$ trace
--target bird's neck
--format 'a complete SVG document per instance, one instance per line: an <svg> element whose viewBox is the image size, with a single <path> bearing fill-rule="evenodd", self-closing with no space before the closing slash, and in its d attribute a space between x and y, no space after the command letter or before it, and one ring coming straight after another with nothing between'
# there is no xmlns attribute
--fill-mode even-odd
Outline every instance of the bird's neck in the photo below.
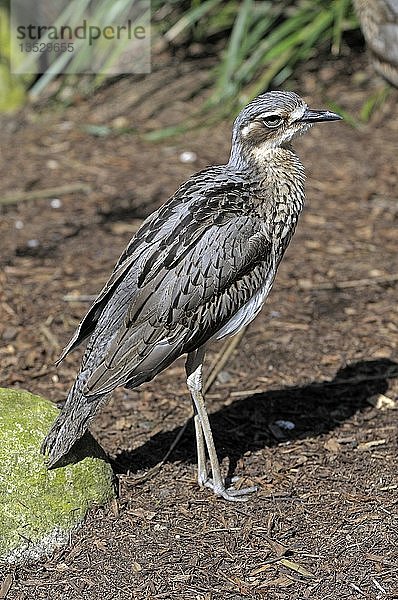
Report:
<svg viewBox="0 0 398 600"><path fill-rule="evenodd" d="M250 175L251 179L256 179L269 191L273 190L284 195L287 188L294 194L304 198L304 189L305 175L304 168L298 156L290 145L278 146L273 147L245 148L240 147L236 144L232 146L230 158L228 163L228 167L241 172L246 172Z"/></svg>
<svg viewBox="0 0 398 600"><path fill-rule="evenodd" d="M246 172L252 186L253 202L257 205L257 209L263 217L270 235L281 235L279 228L287 224L294 228L305 201L305 174L303 165L291 146L287 145L263 149L257 149L245 151L240 150L237 154L232 152L228 166L241 172Z"/></svg>

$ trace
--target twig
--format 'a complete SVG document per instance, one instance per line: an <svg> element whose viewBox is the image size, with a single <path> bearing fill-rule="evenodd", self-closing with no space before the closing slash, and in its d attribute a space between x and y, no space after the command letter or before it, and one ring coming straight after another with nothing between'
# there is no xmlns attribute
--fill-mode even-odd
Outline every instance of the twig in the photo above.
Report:
<svg viewBox="0 0 398 600"><path fill-rule="evenodd" d="M362 596L366 596L365 592L359 588L356 584L349 582L349 586L357 592L361 594Z"/></svg>
<svg viewBox="0 0 398 600"><path fill-rule="evenodd" d="M398 281L398 273L388 275L381 277L358 279L360 280L350 280L344 281L328 282L317 284L310 282L303 284L298 283L298 286L302 289L314 291L322 290L345 289L378 285L386 283L392 283ZM292 286L288 286L290 290Z"/></svg>
<svg viewBox="0 0 398 600"><path fill-rule="evenodd" d="M60 344L57 338L50 330L45 324L41 324L39 328L49 343L54 349L58 351L60 347Z"/></svg>
<svg viewBox="0 0 398 600"><path fill-rule="evenodd" d="M91 191L91 187L87 184L79 183L71 184L38 190L16 193L0 198L0 205L10 205L25 201L57 197L68 194L80 192L87 194Z"/></svg>
<svg viewBox="0 0 398 600"><path fill-rule="evenodd" d="M372 578L371 580L374 584L375 586L381 593L386 594L386 590L378 583L376 579Z"/></svg>
<svg viewBox="0 0 398 600"><path fill-rule="evenodd" d="M244 336L247 329L247 326L241 329L235 336L226 340L220 351L216 356L212 363L204 385L204 393L208 392L215 381L218 375L223 369L229 359L240 343Z"/></svg>

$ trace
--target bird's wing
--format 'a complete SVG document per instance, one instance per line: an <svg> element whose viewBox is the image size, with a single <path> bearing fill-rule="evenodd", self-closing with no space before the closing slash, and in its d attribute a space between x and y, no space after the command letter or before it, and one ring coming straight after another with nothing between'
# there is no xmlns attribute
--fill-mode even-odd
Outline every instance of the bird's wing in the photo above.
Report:
<svg viewBox="0 0 398 600"><path fill-rule="evenodd" d="M221 167L211 167L195 174L186 181L167 202L145 220L118 260L110 277L82 320L74 334L57 361L57 365L72 351L93 333L98 322L106 306L123 280L127 280L130 293L133 294L138 284L138 275L144 268L147 262L154 261L157 254L159 261L166 255L167 246L174 238L178 229L183 230L185 222L191 219L192 206L207 200L203 191L204 186L214 189L214 197L228 195L230 187L238 187L232 177L226 178Z"/></svg>
<svg viewBox="0 0 398 600"><path fill-rule="evenodd" d="M110 277L96 298L79 325L71 339L62 352L56 364L59 364L66 356L83 342L88 337L93 333L99 318L116 287L129 271L133 265L135 258L134 252L129 253L129 249L133 244L141 247L143 255L150 245L150 243L146 238L146 234L150 227L151 223L156 219L159 211L155 211L143 223L139 231L139 236L134 236L129 245L118 260ZM137 244L137 237L139 237L140 244Z"/></svg>
<svg viewBox="0 0 398 600"><path fill-rule="evenodd" d="M213 196L191 210L172 227L168 235L140 260L140 266L126 258L121 262L122 278L107 301L88 347L83 365L92 365L82 392L87 398L107 393L119 385L134 387L152 378L181 354L191 351L205 343L244 305L261 286L274 266L270 242L262 232L257 219L248 213L242 213L242 197L230 191L227 209L225 194ZM97 354L96 360L91 360L91 353ZM240 204L238 212L233 202ZM126 260L130 266L126 271Z"/></svg>

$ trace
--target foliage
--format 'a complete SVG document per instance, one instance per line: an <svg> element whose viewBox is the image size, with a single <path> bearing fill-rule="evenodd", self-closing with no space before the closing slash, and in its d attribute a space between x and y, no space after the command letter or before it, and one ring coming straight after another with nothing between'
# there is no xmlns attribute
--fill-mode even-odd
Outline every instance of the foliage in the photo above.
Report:
<svg viewBox="0 0 398 600"><path fill-rule="evenodd" d="M152 0L152 37L155 48L160 39L173 46L190 46L192 42L203 45L210 54L216 52L219 59L217 67L209 74L213 90L209 103L230 110L234 104L240 104L271 85L280 86L289 78L297 66L322 52L339 53L343 33L358 27L351 0L282 0L275 2L268 0L208 0L172 1ZM77 72L82 65L87 64L90 48L76 40L78 51L71 57L63 53L33 85L30 94L40 94L63 70L68 59L68 72ZM121 23L133 0L102 0L92 18L100 25L106 19ZM83 15L89 0L71 0L58 18L57 23L77 24ZM100 77L92 77L91 88L101 83ZM117 60L118 56L111 56L110 61ZM120 51L124 48L121 42Z"/></svg>
<svg viewBox="0 0 398 600"><path fill-rule="evenodd" d="M286 0L278 2L249 0L224 2L220 0L208 0L201 2L193 0L182 16L164 34L169 42L174 41L185 32L189 32L193 39L202 42L223 35L228 39L219 63L213 74L214 80L214 89L211 99L212 105L235 99L244 90L244 101L267 89L270 85L279 86L285 82L299 63L303 63L323 50L330 51L335 55L339 53L343 33L359 26L350 0Z"/></svg>
<svg viewBox="0 0 398 600"><path fill-rule="evenodd" d="M4 112L15 109L23 105L26 99L26 89L30 80L20 76L12 75L10 67L10 56L9 49L10 41L8 12L5 7L0 7L0 97L0 112Z"/></svg>

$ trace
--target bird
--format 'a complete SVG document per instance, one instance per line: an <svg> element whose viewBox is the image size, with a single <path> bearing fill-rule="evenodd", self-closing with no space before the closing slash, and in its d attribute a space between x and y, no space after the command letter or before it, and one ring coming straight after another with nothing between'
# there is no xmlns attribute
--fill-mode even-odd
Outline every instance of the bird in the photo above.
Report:
<svg viewBox="0 0 398 600"><path fill-rule="evenodd" d="M256 317L270 292L278 267L293 234L305 201L304 168L292 146L292 139L307 131L313 124L342 119L339 115L328 110L311 110L299 95L290 91L268 91L256 97L240 112L233 124L231 151L228 164L208 167L191 176L165 203L144 221L119 258L110 277L86 314L62 354L59 361L88 338L79 371L63 407L42 445L48 468L56 468L84 433L115 387L135 388L152 379L180 356L186 355L186 380L193 405L198 467L197 478L199 486L211 489L215 495L231 501L246 500L256 487L237 489L233 481L226 481L222 476L203 394L202 371L206 347L211 342L235 334ZM207 469L206 449L210 465Z"/></svg>
<svg viewBox="0 0 398 600"><path fill-rule="evenodd" d="M375 70L385 79L394 86L398 87L398 0L354 0L354 4L361 26L362 31L370 53Z"/></svg>

